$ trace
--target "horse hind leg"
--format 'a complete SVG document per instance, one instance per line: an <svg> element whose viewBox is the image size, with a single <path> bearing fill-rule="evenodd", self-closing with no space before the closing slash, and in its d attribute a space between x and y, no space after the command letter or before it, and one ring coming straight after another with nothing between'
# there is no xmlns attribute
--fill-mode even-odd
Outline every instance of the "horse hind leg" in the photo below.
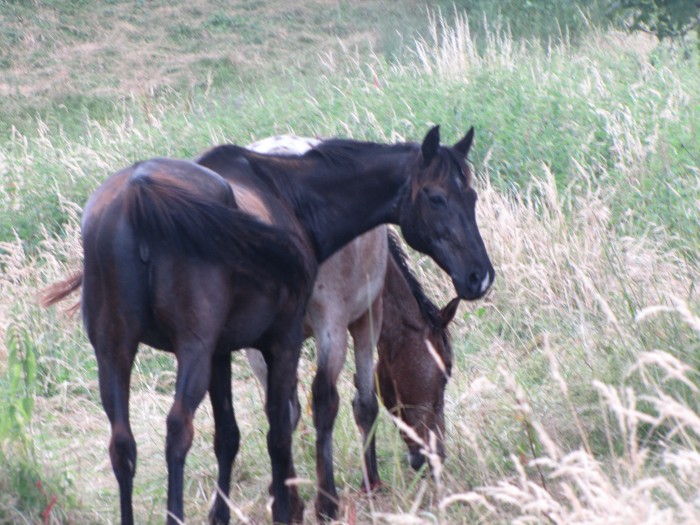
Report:
<svg viewBox="0 0 700 525"><path fill-rule="evenodd" d="M353 338L356 367L355 382L356 394L353 400L353 411L356 422L361 432L363 440L363 483L365 491L372 491L381 486L377 462L374 426L378 413L378 404L375 389L374 366L373 354L378 340L382 322L382 298L380 294L369 309L356 321L348 327Z"/></svg>
<svg viewBox="0 0 700 525"><path fill-rule="evenodd" d="M215 500L209 515L209 524L214 525L228 525L230 518L230 510L224 497L229 496L232 466L239 448L240 434L235 418L232 402L231 387L231 357L229 353L218 353L213 356L212 363L212 369L209 390L215 425L214 447L219 470L218 481L218 490Z"/></svg>
<svg viewBox="0 0 700 525"><path fill-rule="evenodd" d="M168 472L168 525L175 525L182 522L184 516L183 495L185 459L193 441L194 433L193 421L195 412L207 391L210 383L213 344L208 344L200 338L189 341L184 341L175 349L178 364L175 397L172 407L167 417L166 457Z"/></svg>
<svg viewBox="0 0 700 525"><path fill-rule="evenodd" d="M122 525L130 525L134 523L132 502L133 480L135 474L137 458L137 449L129 421L129 394L130 376L138 344L136 341L128 341L115 342L108 340L96 341L92 338L98 365L99 385L102 404L111 426L111 435L109 450L112 467L119 486L121 521ZM101 333L109 333L108 329Z"/></svg>
<svg viewBox="0 0 700 525"><path fill-rule="evenodd" d="M313 417L316 430L316 450L317 472L319 491L316 502L316 513L319 520L331 520L336 517L338 506L338 498L334 480L332 435L335 421L339 407L339 396L336 383L339 375L344 365L347 349L346 327L335 323L324 323L318 330L314 329L318 348L318 365L317 372L312 385L312 397Z"/></svg>
<svg viewBox="0 0 700 525"><path fill-rule="evenodd" d="M298 334L290 332L285 344L276 343L265 353L269 376L266 407L269 424L267 442L272 468L272 482L269 490L273 498L272 515L274 523L302 523L304 506L295 484L288 485L286 481L296 477L291 449L293 428L291 412L292 406L290 402L297 387L296 371L303 337L299 328ZM302 327L300 321L297 326Z"/></svg>
<svg viewBox="0 0 700 525"><path fill-rule="evenodd" d="M268 385L268 374L267 365L260 351L252 348L246 348L244 351L247 359L251 368L262 387L264 392L267 393ZM300 420L301 414L301 408L298 395L298 391L296 388L293 394L291 410L291 419L294 430L296 429Z"/></svg>

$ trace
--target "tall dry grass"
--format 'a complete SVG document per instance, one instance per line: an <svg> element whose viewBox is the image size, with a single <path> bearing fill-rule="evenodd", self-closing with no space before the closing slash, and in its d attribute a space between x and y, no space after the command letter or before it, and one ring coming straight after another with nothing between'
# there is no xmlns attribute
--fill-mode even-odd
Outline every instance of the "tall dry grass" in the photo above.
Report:
<svg viewBox="0 0 700 525"><path fill-rule="evenodd" d="M382 517L394 523L696 523L700 509L690 474L698 460L697 353L700 324L686 301L698 302L693 283L699 269L651 239L620 237L609 210L616 188L596 186L581 165L581 176L588 180L584 194L572 189L560 193L551 174L544 166L523 195L504 194L491 187L485 168L478 207L481 229L497 269L497 281L483 315L468 315L455 331L457 348L465 352L449 387L448 410L451 456L445 465L439 495L426 507L417 504ZM424 280L434 281L431 265L421 260L425 267ZM444 283L435 284L434 293L449 296ZM658 317L665 312L676 313L682 320ZM466 306L473 313L484 306Z"/></svg>
<svg viewBox="0 0 700 525"><path fill-rule="evenodd" d="M484 315L471 315L481 308L470 307L466 320L456 331L467 353L453 380L449 414L460 465L447 463L440 498L428 513L413 508L409 519L403 511L390 516L396 523L697 523L699 515L696 481L689 476L698 460L697 404L698 318L692 305L697 305L697 264L667 246L659 224L652 224L648 235L623 235L618 212L619 196L649 175L649 159L663 153L656 149L660 123L677 120L676 105L689 95L681 82L669 74L670 97L653 104L655 127L651 137L631 109L623 106L597 111L613 139L612 164L604 165L594 156L578 161L564 191L545 163L521 191L496 190L491 183L500 173L489 165L489 154L480 168L481 184L478 211L482 232L499 274ZM432 75L449 78L494 65L508 69L532 53L496 36L489 39L484 54L477 53L464 19L452 25L437 17L430 39L417 43L418 64ZM599 50L613 45L647 58L654 46L647 38L608 33L594 36L592 46ZM591 84L572 86L572 97L612 98L595 63L589 63ZM532 63L532 77L550 81L543 63L557 58L550 52ZM437 284L435 293L445 298L449 293L445 284ZM434 267L425 260L425 279L429 279ZM661 312L672 312L683 320L661 316ZM485 59L495 52L497 59Z"/></svg>
<svg viewBox="0 0 700 525"><path fill-rule="evenodd" d="M386 414L379 425L381 470L390 490L369 500L359 493L360 442L349 410L341 411L336 439L338 469L343 501L341 521L348 523L533 523L693 523L700 515L694 492L700 415L677 385L697 393L695 372L677 354L678 338L697 343L698 318L688 302L694 269L670 251L645 238L619 238L608 206L615 188L591 188L585 193L558 191L551 175L543 168L523 195L504 193L489 185L487 168L481 171L478 211L482 232L498 272L497 283L485 304L465 305L453 333L458 362L447 392L448 454L439 483L408 473L401 442ZM34 302L35 290L67 273L78 261L77 219L72 219L65 238L47 238L37 259L23 257L20 242L6 244L1 289L12 300L3 304L11 319L37 334L40 344L69 349L72 377L54 378L58 356L44 363L52 394L38 397L33 433L43 462L56 470L66 469L86 511L74 511L73 519L99 521L116 519L116 490L106 452L108 429L97 398L91 352L76 321L58 312L40 312ZM134 373L132 419L140 448L136 498L137 512L143 522L160 521L165 473L162 455L164 424L173 383L173 363L144 350ZM232 498L243 523L266 520L266 482L268 469L264 442L265 422L260 413L262 394L246 369L237 366L234 386L237 412L244 436ZM210 440L213 421L205 402L197 417L197 438L188 465L188 514L194 524L205 515L215 476ZM307 503L313 496L313 430L307 413L296 437L295 451ZM450 297L442 278L420 259L422 278L439 301ZM312 357L302 364L302 400L308 399ZM351 370L340 381L345 406L352 396ZM486 312L479 316L471 314L483 306Z"/></svg>

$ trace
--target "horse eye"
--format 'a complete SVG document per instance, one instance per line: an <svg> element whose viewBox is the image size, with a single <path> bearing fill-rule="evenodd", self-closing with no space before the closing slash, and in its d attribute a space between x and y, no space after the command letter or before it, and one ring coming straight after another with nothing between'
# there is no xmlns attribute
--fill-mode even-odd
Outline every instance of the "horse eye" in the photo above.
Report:
<svg viewBox="0 0 700 525"><path fill-rule="evenodd" d="M445 207L447 204L447 199L444 194L440 192L436 192L426 191L427 195L428 195L429 201L432 207L436 208Z"/></svg>

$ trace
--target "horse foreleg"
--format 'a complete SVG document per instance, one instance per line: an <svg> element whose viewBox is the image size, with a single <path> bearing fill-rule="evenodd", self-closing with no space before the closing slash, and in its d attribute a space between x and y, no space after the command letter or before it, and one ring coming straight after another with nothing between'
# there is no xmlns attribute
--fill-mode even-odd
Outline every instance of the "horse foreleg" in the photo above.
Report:
<svg viewBox="0 0 700 525"><path fill-rule="evenodd" d="M291 449L293 427L291 417L291 405L297 382L296 370L299 358L302 338L300 334L288 348L274 347L266 356L268 371L268 389L266 403L266 409L269 422L269 431L267 437L267 444L272 466L272 482L270 491L273 498L272 515L274 523L301 523L303 516L303 504L295 485L287 485L287 480L296 477Z"/></svg>
<svg viewBox="0 0 700 525"><path fill-rule="evenodd" d="M229 496L232 466L239 448L240 434L235 418L232 401L231 386L231 357L229 353L218 353L213 356L209 392L213 413L215 425L214 447L218 465L218 489L215 500L209 515L209 523L227 525L230 519L230 510L223 496Z"/></svg>
<svg viewBox="0 0 700 525"><path fill-rule="evenodd" d="M137 459L137 449L129 421L129 392L131 371L138 344L124 342L114 345L93 341L98 364L99 382L101 401L111 425L111 435L109 450L112 467L119 486L121 521L122 525L133 525L132 491Z"/></svg>
<svg viewBox="0 0 700 525"><path fill-rule="evenodd" d="M193 420L195 411L203 398L210 383L212 356L209 346L198 340L178 345L177 352L178 369L174 402L167 418L166 456L168 471L168 525L175 525L183 521L184 514L183 503L183 489L185 460L194 436Z"/></svg>
<svg viewBox="0 0 700 525"><path fill-rule="evenodd" d="M339 406L339 397L336 384L339 375L344 365L347 348L346 327L331 323L327 323L314 331L316 335L318 348L318 369L312 385L313 409L313 417L316 430L316 457L319 491L316 501L316 515L321 520L331 520L336 517L338 506L338 498L335 485L333 463L333 429Z"/></svg>
<svg viewBox="0 0 700 525"><path fill-rule="evenodd" d="M371 491L381 486L377 463L374 426L378 412L378 404L375 389L374 366L373 357L382 323L382 298L381 293L366 313L356 321L349 326L354 343L354 351L356 366L355 382L356 394L353 400L353 410L356 422L361 432L363 439L364 462L363 467L363 489Z"/></svg>

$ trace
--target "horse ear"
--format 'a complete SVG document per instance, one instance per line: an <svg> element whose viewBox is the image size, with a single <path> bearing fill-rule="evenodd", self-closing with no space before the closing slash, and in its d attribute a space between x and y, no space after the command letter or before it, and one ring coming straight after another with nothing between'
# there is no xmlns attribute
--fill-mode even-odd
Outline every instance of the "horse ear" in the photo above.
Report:
<svg viewBox="0 0 700 525"><path fill-rule="evenodd" d="M460 301L460 297L455 297L444 307L440 311L440 318L441 328L445 329L454 317L457 311Z"/></svg>
<svg viewBox="0 0 700 525"><path fill-rule="evenodd" d="M421 146L421 150L424 166L428 166L437 153L440 143L440 138L439 125L435 125L426 135Z"/></svg>
<svg viewBox="0 0 700 525"><path fill-rule="evenodd" d="M471 147L474 135L474 127L472 126L467 133L463 139L462 139L453 146L454 149L461 154L466 158L468 154Z"/></svg>

